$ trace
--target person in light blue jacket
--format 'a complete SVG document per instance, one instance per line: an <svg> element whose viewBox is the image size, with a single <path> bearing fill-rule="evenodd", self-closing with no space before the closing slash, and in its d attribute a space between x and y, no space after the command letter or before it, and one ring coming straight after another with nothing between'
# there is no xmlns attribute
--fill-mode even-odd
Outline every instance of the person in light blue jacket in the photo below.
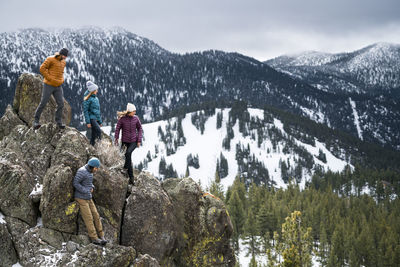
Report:
<svg viewBox="0 0 400 267"><path fill-rule="evenodd" d="M87 127L91 129L91 135L90 144L94 147L96 140L101 138L101 129L102 123L99 100L97 96L98 90L98 86L89 80L86 85L87 85L87 90L84 95L83 108L84 112L85 120Z"/></svg>

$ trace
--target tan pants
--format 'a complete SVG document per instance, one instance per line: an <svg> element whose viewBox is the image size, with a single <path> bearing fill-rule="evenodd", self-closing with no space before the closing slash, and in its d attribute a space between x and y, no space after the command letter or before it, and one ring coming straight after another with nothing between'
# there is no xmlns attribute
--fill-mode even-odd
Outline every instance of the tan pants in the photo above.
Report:
<svg viewBox="0 0 400 267"><path fill-rule="evenodd" d="M101 223L100 218L93 200L87 200L76 198L75 199L79 205L81 214L87 228L89 237L92 239L96 239L99 237L104 237L104 235L103 228Z"/></svg>

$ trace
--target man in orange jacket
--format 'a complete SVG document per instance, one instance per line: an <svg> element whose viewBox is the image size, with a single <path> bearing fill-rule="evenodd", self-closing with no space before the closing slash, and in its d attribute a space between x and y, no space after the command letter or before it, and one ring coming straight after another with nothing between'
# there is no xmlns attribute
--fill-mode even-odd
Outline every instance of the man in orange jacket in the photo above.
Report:
<svg viewBox="0 0 400 267"><path fill-rule="evenodd" d="M53 95L56 101L57 105L57 109L55 115L55 120L59 128L63 129L66 127L62 122L62 114L64 105L63 90L61 86L64 81L64 70L66 63L65 59L68 55L68 51L66 48L62 48L60 51L53 56L48 57L40 67L40 72L44 78L43 83L44 81L43 87L41 101L35 112L33 127L36 129L40 128L40 117L43 110L52 95Z"/></svg>

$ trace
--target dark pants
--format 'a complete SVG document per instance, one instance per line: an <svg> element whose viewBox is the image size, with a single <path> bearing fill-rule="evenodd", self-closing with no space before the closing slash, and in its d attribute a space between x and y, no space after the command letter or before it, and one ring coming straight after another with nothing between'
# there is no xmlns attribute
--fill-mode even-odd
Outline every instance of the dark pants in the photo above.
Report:
<svg viewBox="0 0 400 267"><path fill-rule="evenodd" d="M133 151L134 151L137 146L137 144L136 142L132 143L128 143L124 142L123 141L122 146L126 147L125 157L125 161L124 168L127 168L128 170L128 174L130 179L133 181L133 171L132 160L131 156Z"/></svg>
<svg viewBox="0 0 400 267"><path fill-rule="evenodd" d="M58 87L54 87L50 85L44 83L43 85L41 101L35 112L34 121L35 124L39 124L40 118L42 112L49 100L51 96L52 95L53 95L57 104L57 109L55 115L55 120L57 124L62 124L62 115L64 104L63 92L63 88L60 86Z"/></svg>
<svg viewBox="0 0 400 267"><path fill-rule="evenodd" d="M95 144L96 140L100 139L101 137L101 129L96 119L90 119L91 127L91 138L90 143L93 147Z"/></svg>

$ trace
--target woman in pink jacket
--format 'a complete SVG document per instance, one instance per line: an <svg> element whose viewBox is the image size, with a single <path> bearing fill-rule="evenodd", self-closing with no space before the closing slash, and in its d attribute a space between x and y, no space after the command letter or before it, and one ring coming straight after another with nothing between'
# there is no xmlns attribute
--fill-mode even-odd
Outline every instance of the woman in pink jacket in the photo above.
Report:
<svg viewBox="0 0 400 267"><path fill-rule="evenodd" d="M124 168L128 170L128 174L131 181L134 184L132 161L131 156L133 151L136 147L140 147L142 138L142 130L141 123L138 117L139 116L135 116L136 112L136 108L134 104L128 103L127 106L126 111L122 112L117 112L118 118L117 125L115 131L115 144L118 145L120 130L122 130L122 144L121 146L126 148L125 157L125 163Z"/></svg>

